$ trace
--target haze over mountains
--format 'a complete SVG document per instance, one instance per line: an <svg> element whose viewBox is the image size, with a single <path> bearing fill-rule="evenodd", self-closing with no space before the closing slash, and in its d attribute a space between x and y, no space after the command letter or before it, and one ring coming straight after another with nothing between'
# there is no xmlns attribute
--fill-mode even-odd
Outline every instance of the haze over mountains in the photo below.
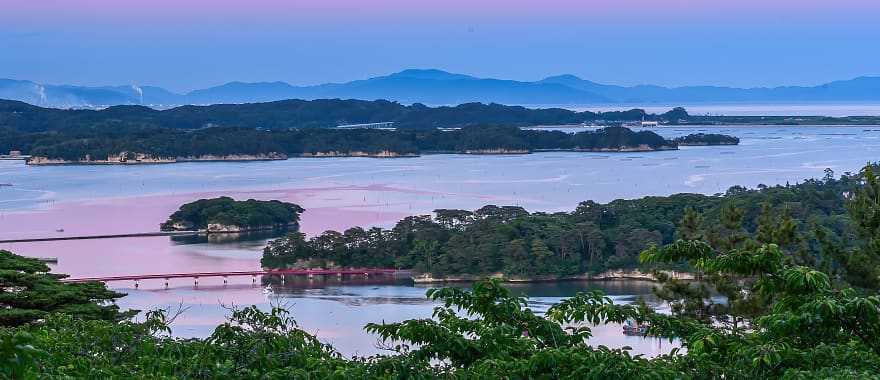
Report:
<svg viewBox="0 0 880 380"><path fill-rule="evenodd" d="M123 86L90 87L65 85L46 85L24 80L0 79L0 98L21 101L40 106L62 108L98 108L115 105L138 104L162 108L190 104L247 103L294 99L306 100L332 98L373 100L384 99L406 103L423 103L431 105L458 104L472 102L533 105L642 104L648 103L671 104L685 104L719 102L731 103L842 102L880 101L880 77L860 77L849 80L836 81L817 86L791 86L768 88L738 88L711 86L664 87L651 85L623 86L601 84L569 75L553 76L534 82L481 78L430 69L410 69L389 75L343 83L333 83L310 86L296 86L283 82L266 82L252 83L234 82L180 94L158 87L129 85Z"/></svg>

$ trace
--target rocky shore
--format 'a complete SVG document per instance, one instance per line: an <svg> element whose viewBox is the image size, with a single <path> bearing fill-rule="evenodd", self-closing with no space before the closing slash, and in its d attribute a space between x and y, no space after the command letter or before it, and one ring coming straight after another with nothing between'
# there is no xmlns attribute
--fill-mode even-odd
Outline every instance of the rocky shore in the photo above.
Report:
<svg viewBox="0 0 880 380"><path fill-rule="evenodd" d="M324 152L311 152L301 153L299 157L313 158L328 157L357 157L380 158L389 158L412 157L419 157L419 154L415 153L402 153L385 150L378 152L365 152L361 151L343 152L334 151Z"/></svg>
<svg viewBox="0 0 880 380"><path fill-rule="evenodd" d="M288 158L287 155L280 153L273 153L254 155L210 155L175 157L162 157L141 153L123 152L117 155L110 155L105 159L94 159L88 155L81 160L69 160L57 158L52 158L40 156L32 156L27 159L26 164L35 166L48 165L127 165L150 164L163 164L183 162L239 161L259 161L284 160Z"/></svg>
<svg viewBox="0 0 880 380"><path fill-rule="evenodd" d="M110 155L105 159L95 159L88 155L80 160L71 160L38 156L29 157L26 162L29 165L39 166L58 165L127 165L150 164L164 164L186 162L243 161L263 161L284 160L288 159L288 155L274 152L265 154L251 155L212 155L169 157L162 157L141 153L123 152L116 155ZM456 154L479 155L513 155L530 154L534 152L601 152L605 153L622 152L649 152L654 151L677 150L678 146L666 146L654 147L644 144L636 146L628 146L617 148L588 148L531 150L527 149L483 149L459 151L430 151L423 154ZM321 152L307 152L296 155L296 157L311 158L359 157L372 158L399 158L420 157L420 153L403 153L385 150L377 152L354 151L348 152L333 151ZM678 145L736 145L734 144L710 144L682 143Z"/></svg>
<svg viewBox="0 0 880 380"><path fill-rule="evenodd" d="M467 282L473 282L487 277L499 279L505 282L518 283L565 281L595 281L628 280L658 281L651 272L644 272L637 270L611 270L597 274L585 274L573 276L547 276L525 277L506 276L500 273L496 273L488 276L473 276L469 275L457 276L433 277L428 274L421 274L413 275L412 279L416 283L423 283L427 284L434 283ZM685 272L665 271L663 272L673 278L681 280L694 280L695 278L693 274Z"/></svg>
<svg viewBox="0 0 880 380"><path fill-rule="evenodd" d="M224 234L231 233L235 234L253 232L279 230L298 230L300 224L296 223L290 223L286 225L251 226L247 227L236 225L230 225L215 223L209 223L206 230L204 232L208 234Z"/></svg>
<svg viewBox="0 0 880 380"><path fill-rule="evenodd" d="M722 142L715 142L711 143L707 142L679 142L678 145L681 146L724 146L739 145L739 143L737 142L729 142L726 141Z"/></svg>

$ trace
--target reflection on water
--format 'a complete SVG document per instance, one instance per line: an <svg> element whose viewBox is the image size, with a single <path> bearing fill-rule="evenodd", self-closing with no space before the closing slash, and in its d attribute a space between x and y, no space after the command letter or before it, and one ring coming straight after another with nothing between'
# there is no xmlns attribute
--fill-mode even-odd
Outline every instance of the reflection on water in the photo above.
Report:
<svg viewBox="0 0 880 380"><path fill-rule="evenodd" d="M334 276L307 278L289 276L283 285L276 279L263 278L263 285L234 284L225 286L211 285L181 286L167 290L157 289L119 289L129 294L118 303L124 308L147 309L158 307L174 310L182 307L186 310L172 325L174 334L183 337L203 337L209 335L215 326L225 318L233 307L253 304L266 311L272 307L282 307L290 311L302 328L331 344L342 353L349 356L384 353L376 337L362 330L367 323L385 322L390 323L411 319L430 318L436 304L424 297L426 290L435 285L414 285L410 280L353 276L340 280ZM663 309L663 305L651 294L652 282L626 280L620 281L533 283L505 284L515 295L528 296L528 307L541 316L552 305L583 291L602 290L617 304L628 304L642 297L650 305ZM652 356L668 352L678 345L661 339L623 335L621 324L595 326L590 344L614 347L631 346L634 353ZM470 287L467 283L454 283L441 286Z"/></svg>
<svg viewBox="0 0 880 380"><path fill-rule="evenodd" d="M173 236L170 237L172 243L176 245L210 244L237 245L244 247L257 246L264 247L266 241L283 236L292 231L286 230L266 230L262 231L239 232L231 233L222 233L200 234Z"/></svg>

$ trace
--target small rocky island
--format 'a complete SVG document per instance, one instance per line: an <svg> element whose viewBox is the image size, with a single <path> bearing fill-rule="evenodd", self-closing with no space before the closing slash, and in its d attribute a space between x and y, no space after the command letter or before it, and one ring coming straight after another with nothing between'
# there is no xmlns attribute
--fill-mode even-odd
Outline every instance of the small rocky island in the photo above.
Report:
<svg viewBox="0 0 880 380"><path fill-rule="evenodd" d="M267 201L262 201L251 199L244 201L237 201L229 197L220 197L211 199L202 199L185 204L168 218L168 220L160 225L161 231L203 231L209 233L235 233L256 231L295 229L299 227L300 214L305 210L298 205L275 200Z"/></svg>
<svg viewBox="0 0 880 380"><path fill-rule="evenodd" d="M720 134L710 134L699 133L695 134L691 134L686 136L675 138L673 141L679 146L704 146L727 145L738 145L740 141L739 138L732 136Z"/></svg>

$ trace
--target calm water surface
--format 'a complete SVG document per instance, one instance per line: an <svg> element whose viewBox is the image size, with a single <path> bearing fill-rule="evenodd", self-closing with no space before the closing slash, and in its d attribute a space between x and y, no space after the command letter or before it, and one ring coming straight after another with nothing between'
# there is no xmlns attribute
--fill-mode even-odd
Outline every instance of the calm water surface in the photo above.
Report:
<svg viewBox="0 0 880 380"><path fill-rule="evenodd" d="M334 158L241 163L231 162L133 166L75 166L29 167L15 161L0 161L0 183L13 185L0 187L0 239L152 231L182 203L209 196L228 195L238 198L279 199L298 203L307 209L302 221L302 231L311 234L354 226L391 225L405 215L428 213L437 207L474 209L487 204L520 205L532 211L569 211L586 199L605 202L615 199L688 192L715 194L733 185L785 184L822 176L826 167L839 173L859 170L866 162L877 160L880 149L880 127L715 127L711 128L664 128L657 131L669 137L698 132L727 133L742 138L741 146L685 147L678 151L639 153L546 153L512 156L434 155L403 159ZM248 278L234 280L224 287L221 280L203 279L196 290L188 280L173 282L167 291L161 282L141 284L140 290L124 283L114 284L130 294L119 302L124 307L143 309L183 305L187 310L175 324L175 333L184 336L205 336L228 312L228 306L257 304L265 309L275 304L290 308L301 325L351 355L379 352L374 339L360 330L365 323L429 317L432 306L424 297L424 288L398 283L288 283L284 288L252 284ZM4 244L0 248L27 255L60 258L53 270L77 277L179 272L257 270L264 239L223 244L182 242L163 237ZM630 302L638 296L650 296L650 284L628 283L578 283L526 285L517 288L532 297L532 306L536 309L590 287L604 288L618 302ZM671 346L656 341L621 336L619 326L610 326L596 332L597 344L627 345L647 354L667 351Z"/></svg>

